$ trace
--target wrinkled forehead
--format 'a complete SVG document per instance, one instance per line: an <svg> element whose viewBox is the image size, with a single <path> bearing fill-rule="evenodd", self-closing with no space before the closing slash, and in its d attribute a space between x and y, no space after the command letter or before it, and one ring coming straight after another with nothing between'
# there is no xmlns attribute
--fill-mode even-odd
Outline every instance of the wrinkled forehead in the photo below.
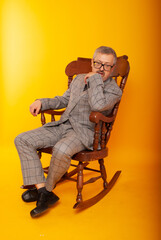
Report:
<svg viewBox="0 0 161 240"><path fill-rule="evenodd" d="M95 60L99 61L103 63L108 63L113 64L114 60L114 56L111 54L103 54L98 52L95 56L94 59Z"/></svg>

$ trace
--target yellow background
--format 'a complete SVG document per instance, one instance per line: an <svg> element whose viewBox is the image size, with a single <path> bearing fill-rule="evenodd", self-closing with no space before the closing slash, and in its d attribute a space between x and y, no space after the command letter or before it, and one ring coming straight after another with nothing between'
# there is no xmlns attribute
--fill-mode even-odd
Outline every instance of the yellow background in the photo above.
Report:
<svg viewBox="0 0 161 240"><path fill-rule="evenodd" d="M160 58L161 50L160 45L161 41L160 28L161 2L157 0L152 1L126 0L101 1L91 0L76 1L72 0L65 1L39 0L0 0L0 75L1 79L0 84L1 93L0 97L1 107L0 116L1 182L1 237L5 239L71 239L97 239L109 240L130 239L159 239L160 203L160 93L161 87L160 78ZM116 51L118 56L125 54L128 55L131 68L129 77L109 144L110 153L107 166L109 179L116 169L122 169L122 174L113 190L98 204L83 212L77 214L72 208L76 193L75 184L71 183L60 184L55 191L61 197L61 203L47 214L41 218L34 220L30 218L29 213L34 206L33 202L27 205L22 202L20 198L22 191L19 187L22 183L19 160L13 142L16 135L24 131L40 126L40 119L32 117L29 112L29 106L35 99L43 97L52 97L63 94L67 87L66 77L64 71L66 65L78 57L92 57L94 50L101 45L112 46ZM94 186L89 187L89 191L94 191ZM85 189L84 193L89 195Z"/></svg>

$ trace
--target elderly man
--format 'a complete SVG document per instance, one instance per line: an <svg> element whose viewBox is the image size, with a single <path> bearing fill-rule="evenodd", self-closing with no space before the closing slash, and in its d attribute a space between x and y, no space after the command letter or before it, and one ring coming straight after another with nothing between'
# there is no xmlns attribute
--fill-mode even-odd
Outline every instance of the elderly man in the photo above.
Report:
<svg viewBox="0 0 161 240"><path fill-rule="evenodd" d="M55 185L66 172L70 165L71 157L78 152L87 149L91 149L92 147L94 132L94 127L93 123L89 121L89 116L91 111L100 111L109 114L114 106L121 98L122 93L115 81L110 76L113 67L117 60L115 51L111 48L102 46L96 49L91 63L92 71L87 74L81 74L75 77L71 84L69 89L61 96L57 96L53 98L44 98L36 100L30 107L30 111L33 116L37 116L40 110L55 109L66 108L66 109L59 121L48 123L37 129L22 133L15 138L15 144L18 151L21 162L22 173L23 177L24 185L35 185L35 187L26 191L22 194L23 201L28 202L37 201L36 206L30 213L32 218L38 216L45 212L48 208L56 203L60 199L52 191ZM49 171L47 178L45 179L41 163L36 150L44 147L53 147L53 152L50 164Z"/></svg>

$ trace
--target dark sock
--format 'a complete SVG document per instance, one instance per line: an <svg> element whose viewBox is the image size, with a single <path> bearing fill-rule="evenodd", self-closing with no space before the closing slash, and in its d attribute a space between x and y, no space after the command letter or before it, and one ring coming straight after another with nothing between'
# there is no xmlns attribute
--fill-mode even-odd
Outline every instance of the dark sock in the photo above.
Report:
<svg viewBox="0 0 161 240"><path fill-rule="evenodd" d="M45 189L47 188L43 187L38 189L38 193L44 192L42 193L46 194L49 194L50 192Z"/></svg>

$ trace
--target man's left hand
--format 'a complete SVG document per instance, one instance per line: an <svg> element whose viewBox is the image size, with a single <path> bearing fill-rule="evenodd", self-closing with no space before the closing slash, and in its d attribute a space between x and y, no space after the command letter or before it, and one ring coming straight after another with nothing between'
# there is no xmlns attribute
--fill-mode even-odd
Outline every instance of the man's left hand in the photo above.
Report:
<svg viewBox="0 0 161 240"><path fill-rule="evenodd" d="M92 72L89 72L84 78L84 81L86 85L87 83L87 79L97 73Z"/></svg>

